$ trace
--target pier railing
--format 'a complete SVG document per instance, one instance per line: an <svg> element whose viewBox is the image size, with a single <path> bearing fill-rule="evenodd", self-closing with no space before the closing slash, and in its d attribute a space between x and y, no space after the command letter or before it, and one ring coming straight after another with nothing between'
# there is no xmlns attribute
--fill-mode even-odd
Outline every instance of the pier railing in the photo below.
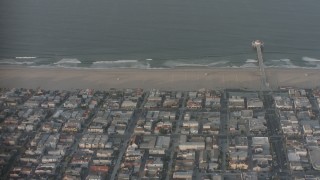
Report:
<svg viewBox="0 0 320 180"><path fill-rule="evenodd" d="M263 90L269 90L269 83L267 81L266 73L265 73L263 57L262 50L263 42L259 40L255 40L257 41L253 41L252 44L253 47L256 48L257 55L259 67L261 77L262 89Z"/></svg>

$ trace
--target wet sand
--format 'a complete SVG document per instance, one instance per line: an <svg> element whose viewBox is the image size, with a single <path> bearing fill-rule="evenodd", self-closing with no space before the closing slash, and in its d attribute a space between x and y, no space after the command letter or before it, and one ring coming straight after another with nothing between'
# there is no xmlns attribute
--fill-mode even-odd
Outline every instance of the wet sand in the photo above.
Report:
<svg viewBox="0 0 320 180"><path fill-rule="evenodd" d="M257 68L194 68L190 69L186 68L150 70L142 69L105 69L101 70L93 69L77 69L55 68L31 68L3 67L0 70L0 87L35 88L40 87L44 89L63 89L68 90L82 88L91 88L103 90L113 88L138 88L151 89L153 88L167 90L195 90L203 88L214 89L222 89L231 88L255 90L260 90L262 86L261 82L260 73ZM265 68L265 70L270 87L275 89L281 86L287 86L309 88L318 86L320 81L320 70L298 69Z"/></svg>

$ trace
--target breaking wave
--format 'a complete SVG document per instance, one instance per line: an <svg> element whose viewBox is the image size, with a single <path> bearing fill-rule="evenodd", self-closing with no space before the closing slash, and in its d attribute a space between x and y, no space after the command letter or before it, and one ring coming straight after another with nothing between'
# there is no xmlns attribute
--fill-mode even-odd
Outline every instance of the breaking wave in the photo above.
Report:
<svg viewBox="0 0 320 180"><path fill-rule="evenodd" d="M230 62L228 61L219 61L212 63L201 63L203 64L188 63L176 61L166 61L166 62L162 64L166 67L172 68L179 67L227 67L227 64Z"/></svg>
<svg viewBox="0 0 320 180"><path fill-rule="evenodd" d="M303 57L302 60L308 62L320 62L320 59L313 58L307 57Z"/></svg>
<svg viewBox="0 0 320 180"><path fill-rule="evenodd" d="M258 61L259 60L252 59L248 59L247 58L246 63L257 63Z"/></svg>
<svg viewBox="0 0 320 180"><path fill-rule="evenodd" d="M132 63L138 63L138 60L118 60L114 61L98 61L91 63L94 64L117 64Z"/></svg>
<svg viewBox="0 0 320 180"><path fill-rule="evenodd" d="M254 67L255 68L259 66L255 63L247 63L239 67L244 68L253 68Z"/></svg>
<svg viewBox="0 0 320 180"><path fill-rule="evenodd" d="M73 68L88 69L92 68L99 69L125 68L148 69L157 69L180 68L186 67L187 68L246 68L257 68L259 65L258 60L254 59L240 59L236 60L230 59L225 60L213 59L176 59L172 60L164 59L157 59L155 60L150 58L146 59L132 60L113 60L109 61L105 60L92 62L92 60L80 60L76 58L65 58L59 59L44 57L21 56L17 57L12 57L8 58L0 59L0 66L11 65L44 68L50 67L55 68ZM320 69L320 59L305 56L298 59L285 58L281 59L265 59L264 66L268 68L299 68L316 69Z"/></svg>
<svg viewBox="0 0 320 180"><path fill-rule="evenodd" d="M224 66L230 62L228 61L219 61L212 63L208 64L209 67L219 67Z"/></svg>
<svg viewBox="0 0 320 180"><path fill-rule="evenodd" d="M313 58L307 57L303 57L302 60L305 61L308 66L313 66L311 67L318 68L319 70L320 66L320 59Z"/></svg>
<svg viewBox="0 0 320 180"><path fill-rule="evenodd" d="M82 62L75 58L64 58L59 61L53 64L59 65L62 64L79 64Z"/></svg>
<svg viewBox="0 0 320 180"><path fill-rule="evenodd" d="M14 57L17 59L34 59L38 57L28 56L20 56L18 57Z"/></svg>
<svg viewBox="0 0 320 180"><path fill-rule="evenodd" d="M150 66L151 65L140 62L137 60L117 60L115 61L97 61L92 63L91 67L94 68L149 68Z"/></svg>
<svg viewBox="0 0 320 180"><path fill-rule="evenodd" d="M284 58L286 59L281 59L273 60L265 61L264 63L266 67L273 67L288 68L301 68L301 67L296 65L293 63L292 62L290 59Z"/></svg>
<svg viewBox="0 0 320 180"><path fill-rule="evenodd" d="M2 60L4 61L0 61L0 64L15 65L31 65L35 63L36 62L26 61L22 61L8 60Z"/></svg>

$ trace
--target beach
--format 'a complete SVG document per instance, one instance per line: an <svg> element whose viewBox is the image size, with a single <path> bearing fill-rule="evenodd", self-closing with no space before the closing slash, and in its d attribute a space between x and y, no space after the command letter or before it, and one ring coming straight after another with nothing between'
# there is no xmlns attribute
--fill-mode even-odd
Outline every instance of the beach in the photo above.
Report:
<svg viewBox="0 0 320 180"><path fill-rule="evenodd" d="M202 88L211 89L232 89L230 88L253 90L260 90L262 86L260 75L258 68L187 68L165 69L92 69L51 68L0 67L0 87L7 88L35 88L39 87L44 89L61 90L68 90L84 88L92 88L102 90L113 88L134 88L172 90L197 90ZM297 68L293 69L277 68L266 68L265 70L269 84L272 89L276 89L280 87L288 86L306 88L312 88L318 86L319 83L320 71L315 69L309 69Z"/></svg>

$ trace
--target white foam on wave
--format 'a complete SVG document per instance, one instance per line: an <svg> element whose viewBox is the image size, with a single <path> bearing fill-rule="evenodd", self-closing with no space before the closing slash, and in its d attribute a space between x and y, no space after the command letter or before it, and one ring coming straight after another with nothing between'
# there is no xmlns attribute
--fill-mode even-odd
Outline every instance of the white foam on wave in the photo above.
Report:
<svg viewBox="0 0 320 180"><path fill-rule="evenodd" d="M17 65L29 65L34 64L34 62L28 61L22 61L8 60L3 60L5 61L0 61L0 64L4 64Z"/></svg>
<svg viewBox="0 0 320 180"><path fill-rule="evenodd" d="M208 67L208 65L194 64L189 64L185 63L187 64L179 64L174 67Z"/></svg>
<svg viewBox="0 0 320 180"><path fill-rule="evenodd" d="M247 58L246 63L257 63L258 61L254 59L248 59Z"/></svg>
<svg viewBox="0 0 320 180"><path fill-rule="evenodd" d="M315 68L320 69L320 59L313 58L307 57L303 57L302 60L305 61L307 65L312 66Z"/></svg>
<svg viewBox="0 0 320 180"><path fill-rule="evenodd" d="M296 68L313 69L320 69L320 60L318 59L307 57L303 57L302 60L306 62L306 65L309 65L308 67L298 66L292 63L290 59L285 59L275 60L271 60L274 62L278 62L267 67L274 67L291 68ZM311 64L312 67L310 67Z"/></svg>
<svg viewBox="0 0 320 180"><path fill-rule="evenodd" d="M270 61L277 62L291 62L291 60L289 59L279 59L277 60L272 60Z"/></svg>
<svg viewBox="0 0 320 180"><path fill-rule="evenodd" d="M228 61L219 61L212 63L208 64L209 67L215 66L224 65L230 62Z"/></svg>
<svg viewBox="0 0 320 180"><path fill-rule="evenodd" d="M59 61L53 64L59 65L64 64L79 64L82 62L77 59L73 58L64 58Z"/></svg>
<svg viewBox="0 0 320 180"><path fill-rule="evenodd" d="M285 59L280 59L268 61L265 62L265 66L267 67L282 68L301 68L301 67L296 65L292 63L290 59L284 58Z"/></svg>
<svg viewBox="0 0 320 180"><path fill-rule="evenodd" d="M115 61L97 61L92 63L91 68L138 68L143 69L150 68L150 64L149 63L145 64L144 62L140 62L137 60L117 60Z"/></svg>
<svg viewBox="0 0 320 180"><path fill-rule="evenodd" d="M166 67L172 68L179 67L206 67L209 65L195 64L186 63L174 61L166 61L163 65Z"/></svg>
<svg viewBox="0 0 320 180"><path fill-rule="evenodd" d="M247 59L243 65L239 66L241 68L254 68L258 67L258 60L252 59Z"/></svg>
<svg viewBox="0 0 320 180"><path fill-rule="evenodd" d="M302 57L302 60L308 62L320 62L320 59L313 58L307 57Z"/></svg>
<svg viewBox="0 0 320 180"><path fill-rule="evenodd" d="M273 65L269 65L265 67L270 68L280 68L295 69L320 69L320 66L314 67L307 67L292 65L285 65L277 66Z"/></svg>
<svg viewBox="0 0 320 180"><path fill-rule="evenodd" d="M38 57L28 56L22 56L20 57L14 57L17 59L34 59Z"/></svg>
<svg viewBox="0 0 320 180"><path fill-rule="evenodd" d="M228 61L219 61L207 64L203 64L187 63L176 61L166 61L163 65L170 68L181 67L226 67L226 64L230 62Z"/></svg>
<svg viewBox="0 0 320 180"><path fill-rule="evenodd" d="M138 63L138 60L118 60L114 61L98 61L91 63L94 64L118 64L133 63Z"/></svg>
<svg viewBox="0 0 320 180"><path fill-rule="evenodd" d="M174 61L166 61L162 64L166 67L173 68L180 64L182 64Z"/></svg>
<svg viewBox="0 0 320 180"><path fill-rule="evenodd" d="M59 68L55 66L54 66L47 64L49 65L43 65L29 66L29 67L33 68L37 68L41 69L42 68L47 68L45 69L50 68Z"/></svg>
<svg viewBox="0 0 320 180"><path fill-rule="evenodd" d="M242 68L250 68L254 67L255 68L259 66L255 63L246 63L246 64L239 66Z"/></svg>

